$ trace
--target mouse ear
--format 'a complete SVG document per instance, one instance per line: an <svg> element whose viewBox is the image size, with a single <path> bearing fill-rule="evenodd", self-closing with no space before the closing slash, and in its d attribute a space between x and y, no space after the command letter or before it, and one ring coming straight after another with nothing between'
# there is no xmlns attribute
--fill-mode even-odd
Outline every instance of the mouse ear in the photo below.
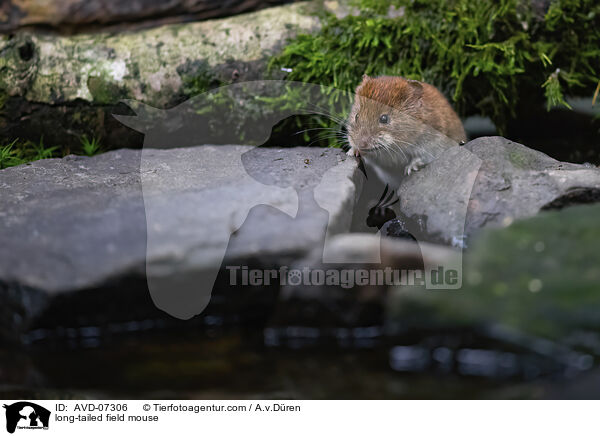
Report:
<svg viewBox="0 0 600 436"><path fill-rule="evenodd" d="M371 79L367 74L363 74L361 83L358 85L355 91L356 95L360 95L363 88Z"/></svg>
<svg viewBox="0 0 600 436"><path fill-rule="evenodd" d="M410 85L413 90L413 96L412 98L416 101L420 101L424 91L423 84L417 80L407 79L408 84Z"/></svg>
<svg viewBox="0 0 600 436"><path fill-rule="evenodd" d="M407 80L407 81L413 89L419 93L419 95L422 95L423 91L423 87L422 83L416 80L408 79Z"/></svg>

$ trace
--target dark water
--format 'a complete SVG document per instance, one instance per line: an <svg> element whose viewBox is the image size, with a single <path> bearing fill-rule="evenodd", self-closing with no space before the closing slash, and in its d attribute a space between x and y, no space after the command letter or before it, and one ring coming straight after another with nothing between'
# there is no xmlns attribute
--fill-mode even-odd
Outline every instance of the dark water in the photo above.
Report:
<svg viewBox="0 0 600 436"><path fill-rule="evenodd" d="M507 337L501 332L480 334L472 331L428 332L407 332L394 338L384 336L384 326L330 329L325 332L314 328L300 326L235 329L195 325L187 331L157 328L157 321L138 322L111 326L120 333L102 337L103 328L89 327L67 329L62 340L56 340L56 332L33 331L25 339L32 341L30 346L3 350L0 354L1 388L0 395L5 398L191 398L219 399L242 398L309 399L530 398L577 398L598 396L595 387L586 381L594 376L592 356L563 349L554 344L525 337Z"/></svg>

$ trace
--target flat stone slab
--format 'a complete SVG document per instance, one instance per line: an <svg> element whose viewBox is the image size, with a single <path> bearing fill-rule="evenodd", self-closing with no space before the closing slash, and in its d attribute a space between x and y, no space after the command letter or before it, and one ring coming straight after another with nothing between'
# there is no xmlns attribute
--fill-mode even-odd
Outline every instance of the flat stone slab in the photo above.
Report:
<svg viewBox="0 0 600 436"><path fill-rule="evenodd" d="M306 253L322 238L329 219L333 231L343 231L348 224L344 209L353 206L358 178L356 163L340 150L315 148L257 148L233 145L205 146L177 149L117 150L90 158L73 156L39 161L0 171L1 204L0 209L0 283L6 289L25 288L52 295L72 291L95 288L129 277L147 277L150 285L154 279L164 281L188 272L207 271L214 275L227 251L227 258L238 261L244 258L260 259L263 254L268 255L267 263L280 256L294 256ZM193 316L197 310L181 313L167 304L163 308L153 295L158 307L179 317ZM325 214L325 223L299 207L320 208ZM244 243L234 244L227 250L231 233ZM281 215L293 222L293 229L281 224ZM245 225L250 209L255 227Z"/></svg>

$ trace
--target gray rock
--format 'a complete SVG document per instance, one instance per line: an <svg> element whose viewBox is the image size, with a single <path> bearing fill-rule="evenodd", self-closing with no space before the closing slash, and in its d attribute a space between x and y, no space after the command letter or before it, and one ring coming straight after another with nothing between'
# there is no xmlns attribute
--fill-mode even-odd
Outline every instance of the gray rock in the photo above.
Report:
<svg viewBox="0 0 600 436"><path fill-rule="evenodd" d="M91 158L70 156L63 159L45 160L0 171L0 188L2 192L0 215L0 283L8 289L28 288L45 297L87 289L96 289L129 277L147 277L150 285L154 282L174 284L171 279L191 272L205 274L204 279L214 278L227 248L231 233L237 229L236 238L244 243L231 245L226 257L233 262L241 259L300 255L311 250L327 226L327 209L337 231L344 231L337 218L346 215L339 209L353 203L356 164L339 150L310 148L271 149L233 146L205 146L165 150L118 150ZM160 295L151 295L158 307L178 317L190 317L203 309L184 299L173 307L173 301L161 301ZM311 199L313 190L328 194L317 196L326 221L320 222L310 214L297 214L298 206L318 207L316 202L298 202L298 197ZM331 169L335 183L322 188L318 187L321 177ZM293 221L294 228L277 227L282 215ZM252 217L257 226L246 225L240 228L254 205Z"/></svg>
<svg viewBox="0 0 600 436"><path fill-rule="evenodd" d="M502 226L510 224L513 220L536 215L540 210L565 207L574 204L588 203L600 200L600 170L592 166L560 162L542 153L501 137L483 137L472 141L461 147L455 147L446 151L425 168L405 179L398 191L401 212L413 222L413 230L418 240L436 240L447 244L460 245L463 233L467 238L484 226Z"/></svg>
<svg viewBox="0 0 600 436"><path fill-rule="evenodd" d="M2 197L0 240L3 248L0 252L0 280L4 283L14 283L53 293L96 286L109 279L125 274L143 274L146 235L144 210L140 180L140 151L118 150L92 158L68 156L63 159L49 159L0 171L0 186Z"/></svg>

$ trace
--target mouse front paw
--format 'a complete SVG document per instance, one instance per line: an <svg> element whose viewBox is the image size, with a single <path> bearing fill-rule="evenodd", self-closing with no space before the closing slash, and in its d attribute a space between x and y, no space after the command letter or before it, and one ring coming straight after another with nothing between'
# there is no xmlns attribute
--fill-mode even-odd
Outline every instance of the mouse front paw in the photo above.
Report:
<svg viewBox="0 0 600 436"><path fill-rule="evenodd" d="M359 157L360 155L360 154L358 150L359 149L351 148L345 153L349 156L355 157Z"/></svg>
<svg viewBox="0 0 600 436"><path fill-rule="evenodd" d="M425 166L426 165L421 158L415 158L406 166L405 170L405 174L408 175L419 170Z"/></svg>

